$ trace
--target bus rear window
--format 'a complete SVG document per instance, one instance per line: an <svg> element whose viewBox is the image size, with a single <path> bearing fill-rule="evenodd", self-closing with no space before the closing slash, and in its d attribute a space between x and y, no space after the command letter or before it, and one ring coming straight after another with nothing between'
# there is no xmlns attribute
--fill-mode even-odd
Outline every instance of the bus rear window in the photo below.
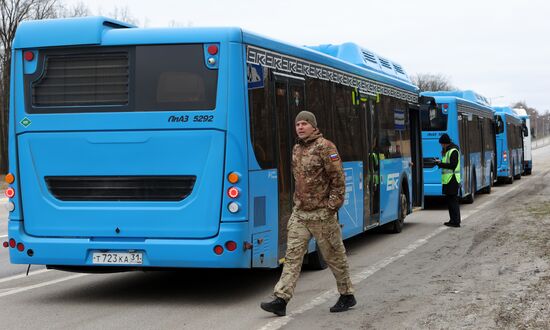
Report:
<svg viewBox="0 0 550 330"><path fill-rule="evenodd" d="M424 131L446 131L447 127L448 115L443 113L441 106L442 105L438 105L437 108L432 108L425 111L421 111L422 129Z"/></svg>
<svg viewBox="0 0 550 330"><path fill-rule="evenodd" d="M27 111L33 113L101 112L112 111L165 111L210 110L215 109L217 89L218 71L207 68L205 64L204 47L201 43L186 45L156 45L129 47L106 47L71 49L60 49L44 50L39 53L43 60L34 74L26 75Z"/></svg>
<svg viewBox="0 0 550 330"><path fill-rule="evenodd" d="M158 46L141 46L136 48L136 74L135 78L136 92L136 108L141 111L156 110L191 110L214 109L216 100L217 70L211 70L206 67L204 53L202 45L160 45Z"/></svg>

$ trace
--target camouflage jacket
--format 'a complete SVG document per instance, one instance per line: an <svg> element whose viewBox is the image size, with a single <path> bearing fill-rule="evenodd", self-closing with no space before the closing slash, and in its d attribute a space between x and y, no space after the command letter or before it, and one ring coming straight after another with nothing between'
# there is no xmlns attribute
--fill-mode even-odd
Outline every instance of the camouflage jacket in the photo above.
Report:
<svg viewBox="0 0 550 330"><path fill-rule="evenodd" d="M292 160L292 166L295 182L294 203L297 208L305 211L309 211L321 208L327 208L336 211L341 207L344 201L345 193L345 179L341 161L337 150L334 144L330 141L324 138L317 129L313 134L304 140L298 139L296 144L293 149Z"/></svg>

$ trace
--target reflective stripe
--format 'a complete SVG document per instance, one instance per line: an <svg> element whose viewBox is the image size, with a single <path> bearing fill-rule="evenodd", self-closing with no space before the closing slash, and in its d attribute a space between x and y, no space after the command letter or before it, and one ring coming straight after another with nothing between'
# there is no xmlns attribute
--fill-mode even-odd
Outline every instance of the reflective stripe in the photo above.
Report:
<svg viewBox="0 0 550 330"><path fill-rule="evenodd" d="M443 168L442 171L442 175L441 180L442 184L448 184L454 175L458 183L462 182L461 181L460 168L460 152L458 155L458 160L457 165L454 170ZM442 163L450 163L450 158L451 154L453 151L457 151L458 153L458 149L454 148L447 151L442 160Z"/></svg>

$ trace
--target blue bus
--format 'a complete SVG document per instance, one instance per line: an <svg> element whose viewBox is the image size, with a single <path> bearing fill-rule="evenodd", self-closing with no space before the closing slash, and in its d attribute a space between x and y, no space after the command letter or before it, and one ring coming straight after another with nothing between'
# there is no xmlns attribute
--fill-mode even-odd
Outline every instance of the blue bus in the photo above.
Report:
<svg viewBox="0 0 550 330"><path fill-rule="evenodd" d="M383 224L396 233L402 229L405 216L422 203L422 172L412 165L421 162L420 110L418 90L411 82L401 66L354 44L297 47L235 28L191 28L145 29L101 17L22 22L14 40L10 109L9 241L11 262L19 264L43 264L55 269L96 272L156 267L275 268L282 264L286 245L286 227L292 208L291 149L295 140L294 117L304 108L316 114L322 133L338 145L346 176L346 200L338 215L345 239ZM315 242L311 242L309 262L322 268L322 256L315 253Z"/></svg>
<svg viewBox="0 0 550 330"><path fill-rule="evenodd" d="M518 115L509 107L494 107L497 132L496 138L497 142L497 178L502 181L509 184L513 183L514 179L520 179L523 171L523 135L525 131L524 124Z"/></svg>
<svg viewBox="0 0 550 330"><path fill-rule="evenodd" d="M434 160L442 158L439 138L443 133L447 133L455 144L459 146L461 153L461 176L462 182L460 194L465 203L474 203L475 195L478 191L490 193L496 177L495 142L494 115L487 99L471 90L465 91L448 91L424 92L420 95L434 97L437 107L429 111L422 111L422 131L424 182L424 192L426 197L433 196L442 196L441 177L441 171L435 164Z"/></svg>

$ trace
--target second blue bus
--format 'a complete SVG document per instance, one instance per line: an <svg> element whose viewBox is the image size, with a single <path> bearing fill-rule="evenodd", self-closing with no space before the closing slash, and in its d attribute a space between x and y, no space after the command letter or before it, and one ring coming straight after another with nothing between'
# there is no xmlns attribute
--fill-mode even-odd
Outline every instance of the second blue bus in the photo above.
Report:
<svg viewBox="0 0 550 330"><path fill-rule="evenodd" d="M446 133L460 149L461 176L462 182L459 194L466 203L474 203L475 195L479 190L490 194L496 175L495 168L495 136L493 111L490 107L486 98L472 91L441 91L437 92L424 92L420 95L434 97L437 106L428 111L422 111L422 131L424 182L425 197L433 197L442 196L441 171L435 164L435 159L442 159L442 148L438 141L442 134Z"/></svg>

